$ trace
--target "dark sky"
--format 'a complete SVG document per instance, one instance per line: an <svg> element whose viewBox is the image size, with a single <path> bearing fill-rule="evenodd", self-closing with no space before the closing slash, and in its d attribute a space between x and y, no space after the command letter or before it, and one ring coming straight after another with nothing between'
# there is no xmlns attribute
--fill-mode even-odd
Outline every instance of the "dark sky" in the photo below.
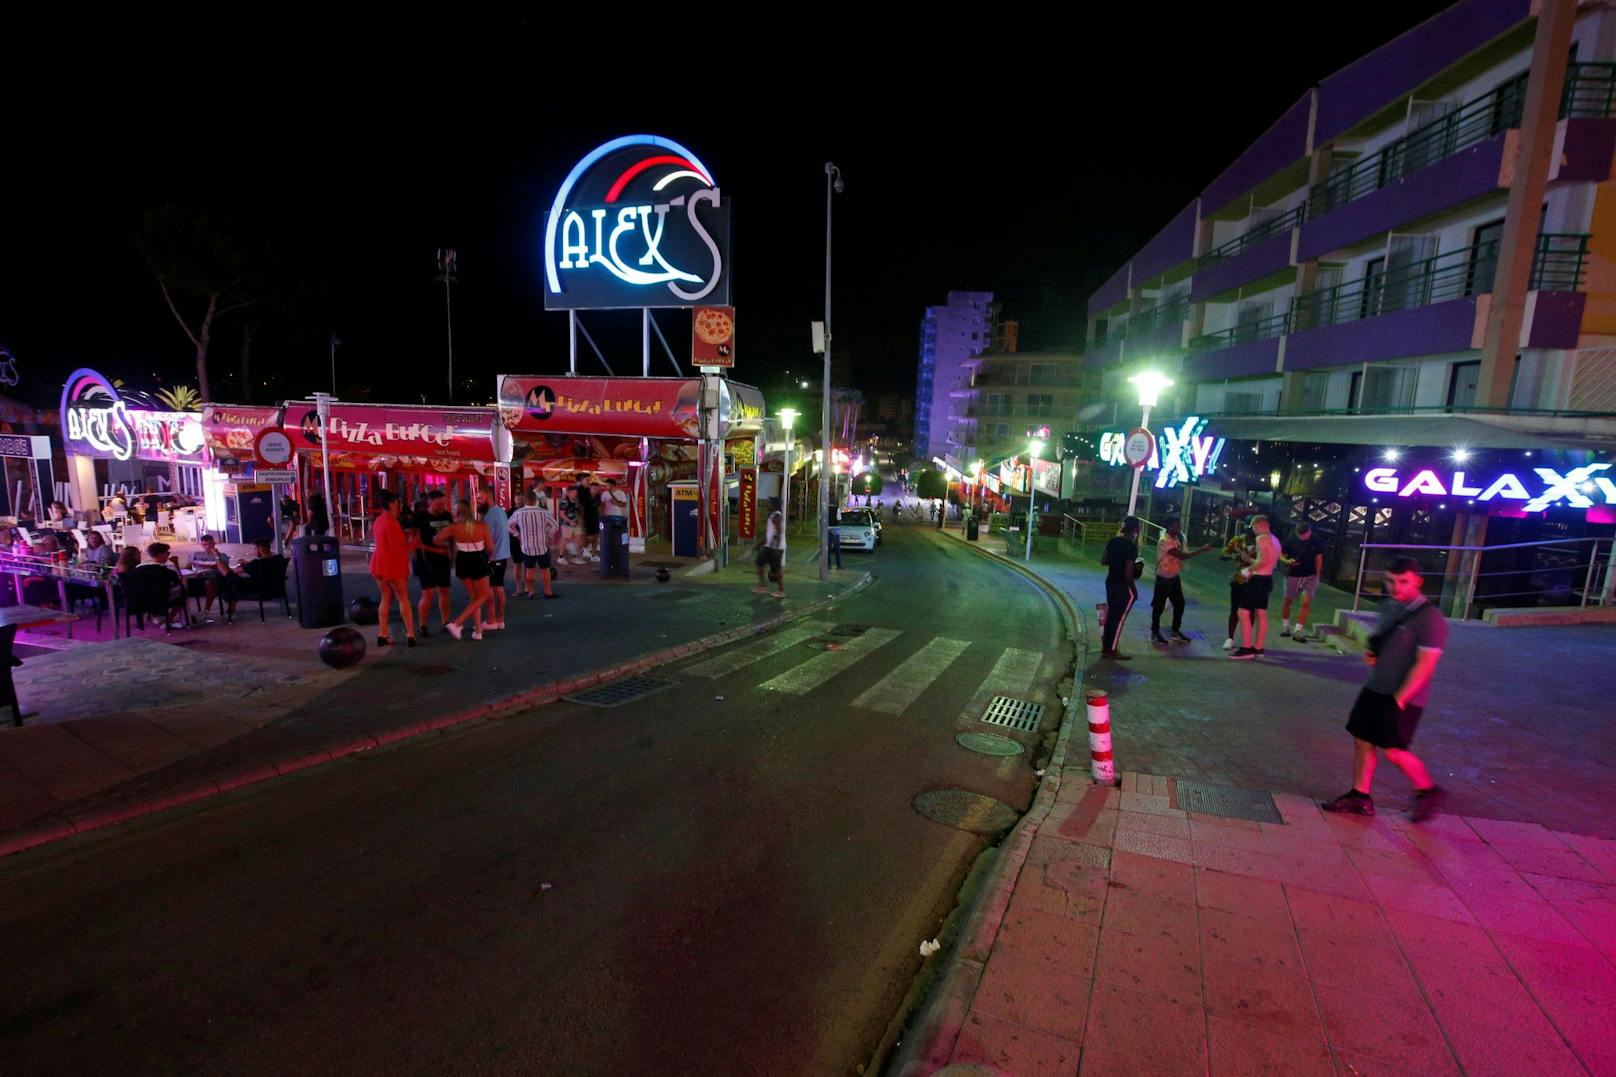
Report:
<svg viewBox="0 0 1616 1077"><path fill-rule="evenodd" d="M134 383L194 382L192 354L133 242L143 208L169 202L224 211L285 241L322 302L305 324L266 322L254 347L256 394L299 395L328 385L327 335L339 333L338 389L348 399L443 402L445 375L442 288L432 280L437 246L457 247L462 277L454 296L457 376L476 380L463 398L487 399L495 374L566 369L566 316L543 312L538 273L542 212L571 163L601 141L626 133L663 133L700 154L734 204L732 260L740 380L770 383L772 371L809 360L809 321L823 315L824 161L841 165L848 189L836 199L836 340L855 360L854 380L868 391L911 390L921 309L954 288L996 291L1031 347L1074 347L1081 340L1084 298L1313 83L1442 7L1427 3L1364 3L1323 31L1306 29L1296 3L1128 7L1102 23L999 23L980 9L958 30L840 24L822 38L782 25L707 37L689 14L567 28L521 19L445 16L442 24L217 27L206 39L168 35L141 22L60 60L12 69L0 242L0 331L36 395L53 396L71 368L87 364ZM600 312L585 318L619 374L639 371L638 317ZM218 330L211 363L217 398L239 400L239 330L229 321ZM675 350L689 347L689 316L669 311L658 316Z"/></svg>

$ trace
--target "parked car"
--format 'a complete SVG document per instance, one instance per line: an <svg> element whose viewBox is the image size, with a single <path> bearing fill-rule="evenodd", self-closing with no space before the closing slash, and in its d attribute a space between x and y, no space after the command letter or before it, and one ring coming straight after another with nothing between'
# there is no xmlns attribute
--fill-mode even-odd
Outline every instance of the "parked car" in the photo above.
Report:
<svg viewBox="0 0 1616 1077"><path fill-rule="evenodd" d="M879 544L879 535L878 526L871 512L862 509L843 512L834 528L838 533L843 550L863 549L873 553Z"/></svg>

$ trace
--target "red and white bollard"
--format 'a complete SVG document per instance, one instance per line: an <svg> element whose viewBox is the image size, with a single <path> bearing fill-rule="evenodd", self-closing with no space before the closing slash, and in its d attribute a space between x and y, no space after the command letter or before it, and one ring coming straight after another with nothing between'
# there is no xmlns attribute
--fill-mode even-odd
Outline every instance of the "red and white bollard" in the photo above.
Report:
<svg viewBox="0 0 1616 1077"><path fill-rule="evenodd" d="M1095 690L1087 693L1087 715L1093 780L1097 783L1113 783L1115 779L1110 724L1108 697L1104 691Z"/></svg>

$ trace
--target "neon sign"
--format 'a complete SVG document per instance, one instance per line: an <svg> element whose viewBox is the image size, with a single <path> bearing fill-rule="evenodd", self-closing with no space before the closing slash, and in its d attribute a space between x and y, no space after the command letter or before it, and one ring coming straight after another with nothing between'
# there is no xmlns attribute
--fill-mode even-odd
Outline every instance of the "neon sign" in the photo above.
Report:
<svg viewBox="0 0 1616 1077"><path fill-rule="evenodd" d="M593 309L729 305L728 275L729 208L709 170L689 150L666 138L639 134L606 142L580 160L563 182L545 219L545 309Z"/></svg>
<svg viewBox="0 0 1616 1077"><path fill-rule="evenodd" d="M96 371L82 368L71 374L64 387L60 407L64 439L69 450L81 455L127 461L133 456L136 445L136 433L125 404L111 383Z"/></svg>
<svg viewBox="0 0 1616 1077"><path fill-rule="evenodd" d="M1502 472L1485 481L1474 480L1464 471L1440 471L1424 468L1406 477L1401 470L1394 467L1375 467L1364 471L1362 482L1367 490L1403 498L1422 496L1463 497L1477 502L1504 501L1523 502L1521 509L1528 512L1539 512L1562 503L1571 508L1592 508L1596 503L1589 494L1599 495L1604 505L1616 505L1616 481L1602 473L1610 470L1611 462L1598 462L1573 468L1563 473L1551 467L1535 467L1526 479L1512 472Z"/></svg>
<svg viewBox="0 0 1616 1077"><path fill-rule="evenodd" d="M1206 420L1190 415L1178 427L1167 427L1158 435L1150 457L1144 465L1146 470L1156 471L1154 486L1159 489L1171 488L1181 483L1191 483L1213 474L1225 445L1225 439L1205 434ZM1115 467L1127 466L1125 450L1128 431L1110 431L1100 434L1098 453L1101 460Z"/></svg>

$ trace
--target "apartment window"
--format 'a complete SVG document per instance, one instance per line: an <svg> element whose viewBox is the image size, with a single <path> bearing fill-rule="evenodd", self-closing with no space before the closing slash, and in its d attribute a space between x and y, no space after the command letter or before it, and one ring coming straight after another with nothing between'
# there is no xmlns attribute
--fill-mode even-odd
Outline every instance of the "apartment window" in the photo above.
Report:
<svg viewBox="0 0 1616 1077"><path fill-rule="evenodd" d="M1370 260L1366 265L1360 302L1359 318L1367 318L1377 315L1380 311L1380 290L1385 277L1386 258L1382 257Z"/></svg>
<svg viewBox="0 0 1616 1077"><path fill-rule="evenodd" d="M1329 372L1312 372L1304 375L1301 390L1300 410L1309 413L1325 411L1330 376Z"/></svg>
<svg viewBox="0 0 1616 1077"><path fill-rule="evenodd" d="M1454 363L1451 368L1446 404L1449 409L1461 409L1474 407L1479 385L1480 360Z"/></svg>
<svg viewBox="0 0 1616 1077"><path fill-rule="evenodd" d="M985 395L985 409L988 414L1009 414L1010 408L1008 395L1003 393L990 393Z"/></svg>
<svg viewBox="0 0 1616 1077"><path fill-rule="evenodd" d="M1243 342L1257 339L1259 324L1271 317L1273 309L1273 302L1254 302L1242 304L1237 313L1233 342Z"/></svg>
<svg viewBox="0 0 1616 1077"><path fill-rule="evenodd" d="M1518 126L1522 120L1528 73L1523 73L1499 85L1490 96L1492 101L1489 111L1489 136L1496 135L1505 130Z"/></svg>
<svg viewBox="0 0 1616 1077"><path fill-rule="evenodd" d="M1031 376L1030 381L1032 385L1036 386L1054 384L1058 369L1052 364L1033 364L1030 369Z"/></svg>
<svg viewBox="0 0 1616 1077"><path fill-rule="evenodd" d="M1348 410L1355 412L1360 410L1362 390L1363 372L1361 370L1352 372L1349 386L1348 403Z"/></svg>
<svg viewBox="0 0 1616 1077"><path fill-rule="evenodd" d="M1360 409L1371 412L1408 410L1413 404L1417 378L1417 370L1410 367L1373 367L1368 370L1363 383Z"/></svg>
<svg viewBox="0 0 1616 1077"><path fill-rule="evenodd" d="M1432 277L1428 260L1437 256L1438 237L1426 235L1393 235L1390 239L1381 282L1379 313L1413 309L1424 305L1429 301Z"/></svg>
<svg viewBox="0 0 1616 1077"><path fill-rule="evenodd" d="M1501 218L1477 227L1474 232L1466 280L1466 296L1492 292L1499 260L1500 241L1505 221Z"/></svg>
<svg viewBox="0 0 1616 1077"><path fill-rule="evenodd" d="M1263 394L1259 392L1226 392L1224 399L1224 412L1231 415L1250 414L1257 414L1261 412L1263 407Z"/></svg>
<svg viewBox="0 0 1616 1077"><path fill-rule="evenodd" d="M1006 423L999 423L994 425L994 432L997 437L1002 439L1008 437L1009 433L1009 425Z"/></svg>
<svg viewBox="0 0 1616 1077"><path fill-rule="evenodd" d="M1050 418L1054 411L1054 396L1047 394L1035 394L1027 396L1027 414L1033 418Z"/></svg>

